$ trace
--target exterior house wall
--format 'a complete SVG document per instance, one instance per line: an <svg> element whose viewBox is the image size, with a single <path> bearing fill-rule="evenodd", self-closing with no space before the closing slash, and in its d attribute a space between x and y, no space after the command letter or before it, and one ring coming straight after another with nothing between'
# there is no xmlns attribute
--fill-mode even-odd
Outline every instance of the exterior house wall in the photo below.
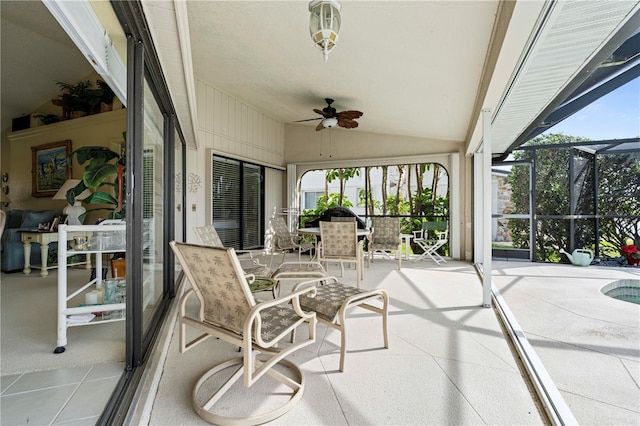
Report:
<svg viewBox="0 0 640 426"><path fill-rule="evenodd" d="M211 157L215 154L258 164L268 167L265 190L269 196L265 197L265 224L275 209L280 210L285 207L284 166L284 124L262 113L249 105L218 90L203 80L196 78L197 115L199 148L187 150L187 191L186 195L187 219L187 241L197 241L191 228L211 223Z"/></svg>
<svg viewBox="0 0 640 426"><path fill-rule="evenodd" d="M462 200L461 222L456 225L460 228L461 257L469 259L471 255L470 243L471 239L471 186L470 171L471 163L463 154L464 143L460 141L430 140L405 136L377 134L358 130L334 129L316 132L314 126L297 125L281 123L243 102L221 92L203 80L196 77L197 115L200 146L195 150L189 149L187 153L187 224L187 241L194 241L195 236L189 228L206 224L210 215L210 177L211 157L212 153L265 165L272 168L267 183L272 186L266 189L267 193L278 195L266 200L270 205L265 205L265 220L275 211L286 207L285 167L288 163L298 165L298 180L309 163L325 163L324 168L336 162L347 163L331 167L348 167L383 164L390 158L419 158L422 163L426 156L448 168L448 155L458 152ZM199 185L189 185L190 179L199 182ZM283 175L281 180L273 173Z"/></svg>

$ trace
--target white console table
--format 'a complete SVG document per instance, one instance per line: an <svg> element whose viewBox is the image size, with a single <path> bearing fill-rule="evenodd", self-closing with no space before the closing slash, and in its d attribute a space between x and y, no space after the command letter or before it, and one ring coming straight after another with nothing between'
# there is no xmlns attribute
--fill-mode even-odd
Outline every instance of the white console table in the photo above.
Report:
<svg viewBox="0 0 640 426"><path fill-rule="evenodd" d="M66 241L71 233L79 233L90 236L90 243L86 249L80 250L68 250L65 243L58 250L58 258L59 270L58 274L57 327L57 341L54 353L63 353L67 342L67 328L74 326L83 326L124 320L124 318L111 319L93 318L90 322L78 323L68 323L68 315L86 314L98 311L104 312L126 310L126 303L103 304L98 306L93 306L72 307L68 306L69 300L94 288L102 281L102 253L126 252L125 242L120 242L114 237L115 233L124 233L126 229L125 224L119 225L60 225L58 232L60 241ZM72 293L68 295L67 282L67 272L66 263L67 257L76 254L96 254L96 277Z"/></svg>
<svg viewBox="0 0 640 426"><path fill-rule="evenodd" d="M35 230L33 231L21 231L21 238L24 248L24 265L23 274L31 274L31 268L37 269L37 268L41 269L40 275L44 277L48 275L48 269L55 268L58 266L48 266L48 251L50 242L59 242L59 232L42 232ZM41 245L41 266L30 265L31 249L31 245L33 242ZM66 237L60 241L67 241L73 239L73 237L87 235L80 232L72 232L66 234ZM91 269L91 264L90 255L86 254L86 262L80 262L67 265L68 266L76 265L84 263L86 264L86 269Z"/></svg>

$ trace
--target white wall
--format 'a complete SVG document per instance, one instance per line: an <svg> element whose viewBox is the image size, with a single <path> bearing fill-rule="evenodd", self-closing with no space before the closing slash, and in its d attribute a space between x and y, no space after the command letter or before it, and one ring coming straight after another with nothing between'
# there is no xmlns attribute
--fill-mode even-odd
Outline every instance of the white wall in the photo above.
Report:
<svg viewBox="0 0 640 426"><path fill-rule="evenodd" d="M265 216L269 217L276 203L279 211L284 205L283 189L284 175L284 125L243 102L225 94L208 84L202 79L196 78L197 115L199 148L187 150L187 178L186 199L187 241L197 241L191 228L211 223L207 219L211 217L211 170L211 158L214 153L219 155L242 160L270 167L265 180L265 189L267 194L273 192L278 193L265 200Z"/></svg>

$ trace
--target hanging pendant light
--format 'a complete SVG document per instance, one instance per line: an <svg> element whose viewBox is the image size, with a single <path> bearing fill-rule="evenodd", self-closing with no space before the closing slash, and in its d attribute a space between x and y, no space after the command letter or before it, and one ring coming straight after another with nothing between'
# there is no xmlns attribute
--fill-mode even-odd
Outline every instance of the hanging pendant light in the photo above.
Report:
<svg viewBox="0 0 640 426"><path fill-rule="evenodd" d="M329 54L336 45L341 22L340 12L341 6L336 0L314 0L309 3L309 10L311 14L309 27L311 36L315 44L323 53L324 58L326 63Z"/></svg>

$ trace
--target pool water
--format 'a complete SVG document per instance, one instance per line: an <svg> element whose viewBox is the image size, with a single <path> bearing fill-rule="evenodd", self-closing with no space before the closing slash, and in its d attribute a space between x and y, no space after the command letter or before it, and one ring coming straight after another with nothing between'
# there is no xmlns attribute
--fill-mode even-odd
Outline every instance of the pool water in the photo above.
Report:
<svg viewBox="0 0 640 426"><path fill-rule="evenodd" d="M640 296L625 295L622 295L618 296L614 296L615 299L633 303L638 304L640 305Z"/></svg>
<svg viewBox="0 0 640 426"><path fill-rule="evenodd" d="M620 280L611 283L603 287L600 291L604 294L615 299L640 305L640 280L630 279Z"/></svg>

